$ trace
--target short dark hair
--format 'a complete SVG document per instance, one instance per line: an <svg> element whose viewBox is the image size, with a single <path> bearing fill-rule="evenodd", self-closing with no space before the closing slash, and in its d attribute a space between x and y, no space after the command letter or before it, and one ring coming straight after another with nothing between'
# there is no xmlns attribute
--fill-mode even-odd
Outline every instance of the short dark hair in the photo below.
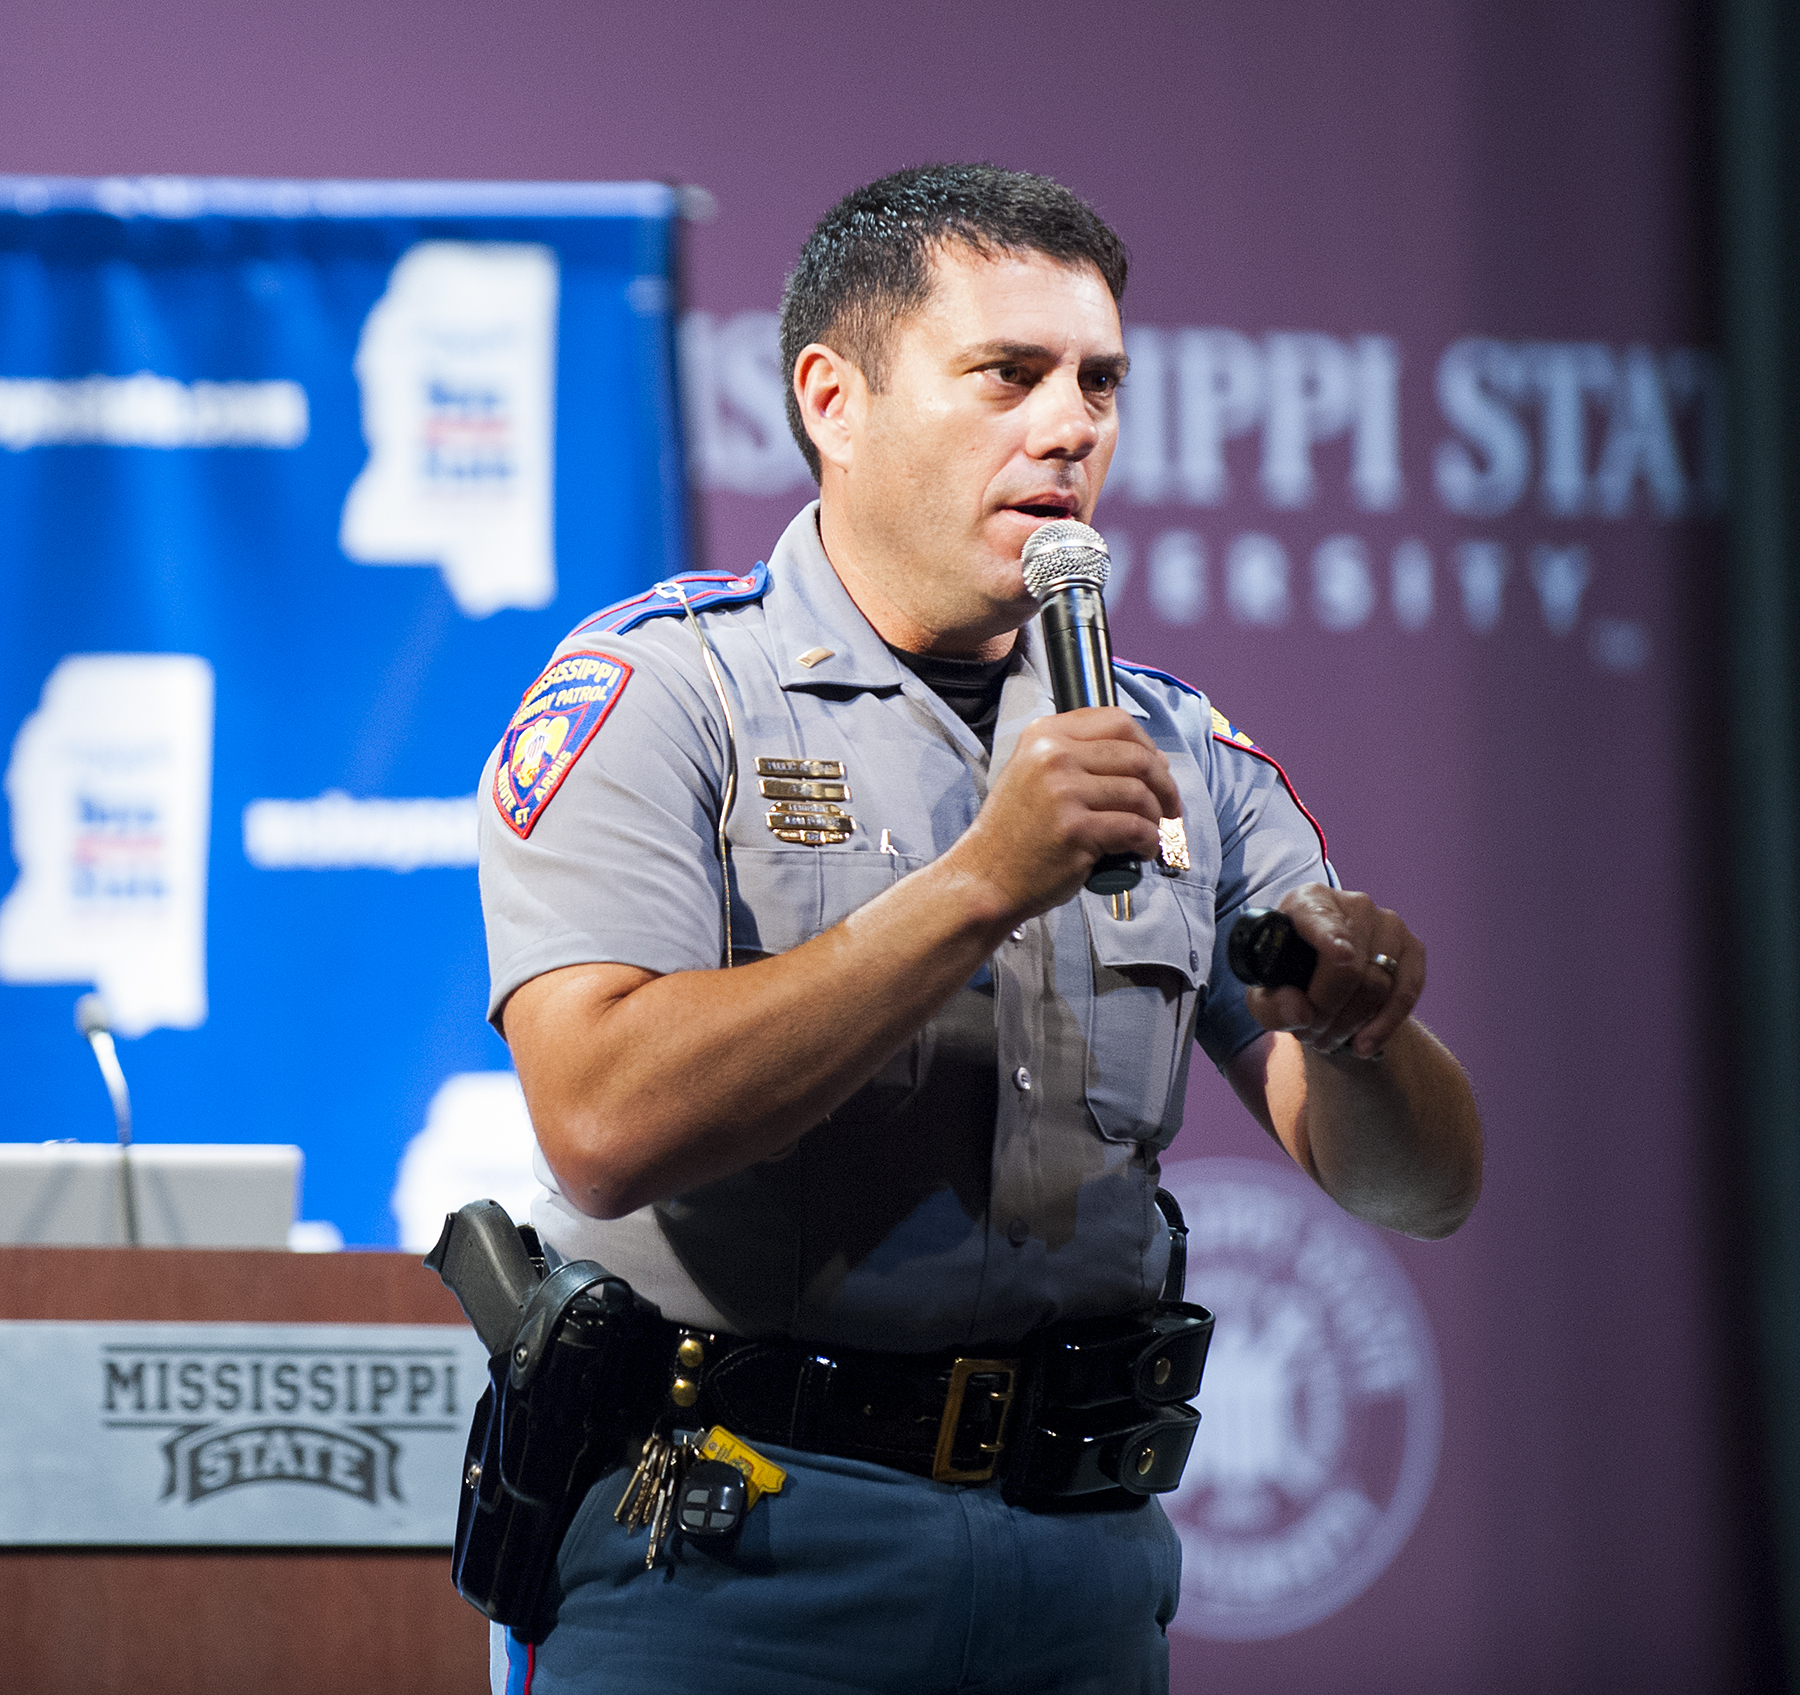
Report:
<svg viewBox="0 0 1800 1695"><path fill-rule="evenodd" d="M873 391L882 390L892 328L897 321L924 306L930 296L935 252L955 242L986 258L999 253L1041 253L1065 264L1092 263L1118 303L1123 297L1129 265L1125 246L1092 206L1052 179L984 164L947 164L904 169L854 191L827 212L811 233L785 286L779 320L789 426L816 480L822 473L818 453L804 426L792 382L799 352L814 342L824 343L856 364Z"/></svg>

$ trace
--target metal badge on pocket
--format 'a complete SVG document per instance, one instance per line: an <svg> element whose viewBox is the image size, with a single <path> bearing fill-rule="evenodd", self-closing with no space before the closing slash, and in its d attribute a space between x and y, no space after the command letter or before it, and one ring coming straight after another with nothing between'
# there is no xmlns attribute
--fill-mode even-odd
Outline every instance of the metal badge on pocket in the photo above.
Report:
<svg viewBox="0 0 1800 1695"><path fill-rule="evenodd" d="M839 803L852 798L842 761L758 756L756 763L761 797L774 802L766 814L767 827L779 840L804 845L837 845L847 840L855 827L854 817Z"/></svg>
<svg viewBox="0 0 1800 1695"><path fill-rule="evenodd" d="M1159 842L1157 856L1158 867L1167 874L1191 869L1191 858L1182 820L1178 817L1160 819L1158 826Z"/></svg>

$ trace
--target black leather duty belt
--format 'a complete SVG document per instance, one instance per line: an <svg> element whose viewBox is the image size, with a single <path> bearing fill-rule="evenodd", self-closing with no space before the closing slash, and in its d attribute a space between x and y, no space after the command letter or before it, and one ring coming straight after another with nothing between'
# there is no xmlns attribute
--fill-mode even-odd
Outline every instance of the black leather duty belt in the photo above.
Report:
<svg viewBox="0 0 1800 1695"><path fill-rule="evenodd" d="M668 1325L668 1424L706 1427L717 1422L743 1438L881 1464L945 1483L974 1485L1000 1478L1008 1499L1027 1504L1116 1490L1135 1496L1168 1491L1178 1484L1200 1415L1186 1403L1198 1390L1214 1320L1206 1308L1167 1301L1149 1314L1059 1324L1033 1334L1011 1348L915 1355L820 1347L787 1340L756 1341Z"/></svg>

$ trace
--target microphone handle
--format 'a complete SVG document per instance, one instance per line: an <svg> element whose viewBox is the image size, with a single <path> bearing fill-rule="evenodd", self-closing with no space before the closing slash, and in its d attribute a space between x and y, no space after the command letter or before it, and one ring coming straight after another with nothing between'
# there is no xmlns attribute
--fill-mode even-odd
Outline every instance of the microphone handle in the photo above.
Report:
<svg viewBox="0 0 1800 1695"><path fill-rule="evenodd" d="M1087 583L1068 583L1055 588L1043 601L1041 622L1056 708L1059 713L1091 706L1117 706L1107 617L1101 590ZM1113 895L1135 888L1143 877L1140 861L1129 853L1103 855L1090 871L1085 887L1096 894Z"/></svg>

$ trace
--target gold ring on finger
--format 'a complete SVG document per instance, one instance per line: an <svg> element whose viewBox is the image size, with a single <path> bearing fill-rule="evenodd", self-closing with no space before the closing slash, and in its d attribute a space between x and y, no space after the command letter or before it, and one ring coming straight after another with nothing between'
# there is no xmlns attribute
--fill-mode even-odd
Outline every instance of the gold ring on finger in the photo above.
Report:
<svg viewBox="0 0 1800 1695"><path fill-rule="evenodd" d="M1391 976L1396 976L1399 969L1399 960L1385 953L1379 952L1373 956L1371 963Z"/></svg>

